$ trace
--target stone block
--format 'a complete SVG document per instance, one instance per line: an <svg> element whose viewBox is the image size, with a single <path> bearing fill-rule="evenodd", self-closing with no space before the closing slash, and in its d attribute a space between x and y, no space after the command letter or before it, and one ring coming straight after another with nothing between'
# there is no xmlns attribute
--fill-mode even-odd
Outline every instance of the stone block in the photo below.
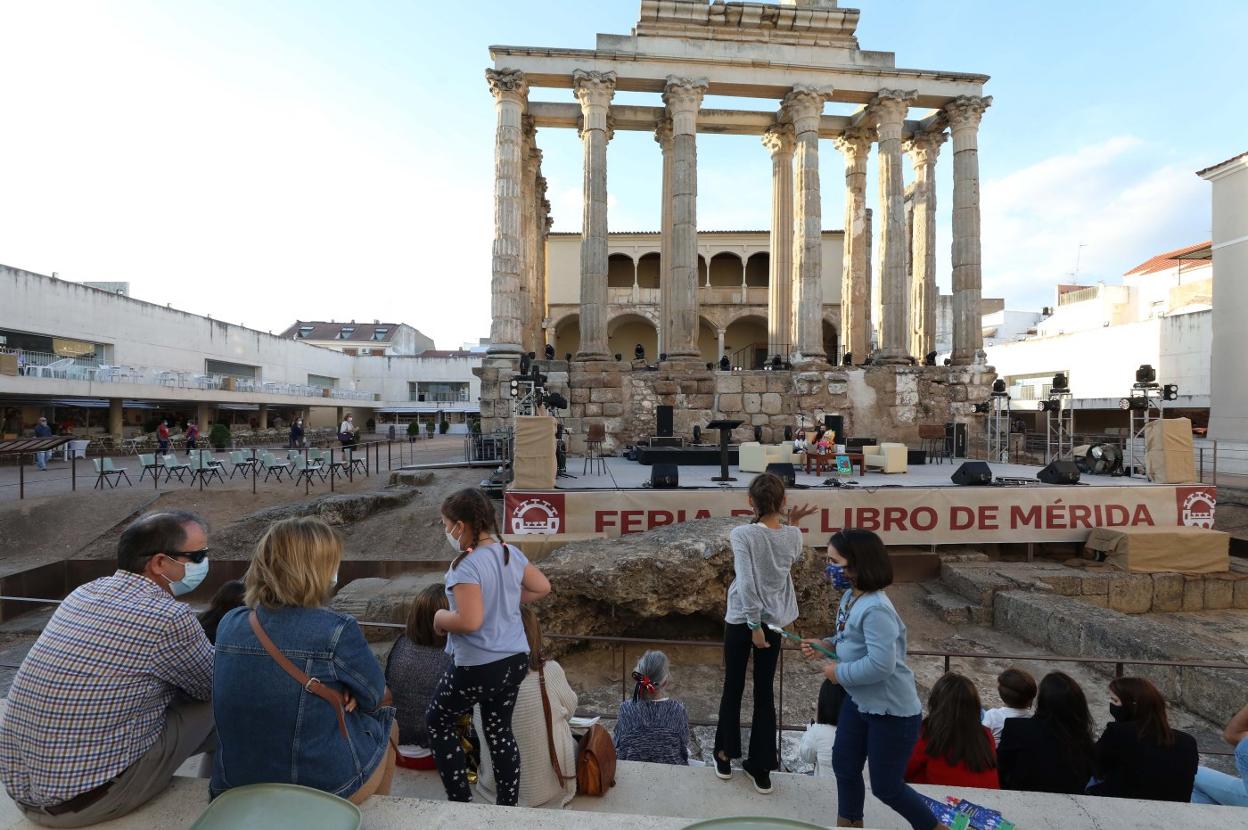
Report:
<svg viewBox="0 0 1248 830"><path fill-rule="evenodd" d="M697 380L697 390L698 394L714 394L716 390L716 384L714 379Z"/></svg>
<svg viewBox="0 0 1248 830"><path fill-rule="evenodd" d="M602 409L604 417L622 417L624 414L624 406L620 403L602 403Z"/></svg>
<svg viewBox="0 0 1248 830"><path fill-rule="evenodd" d="M603 414L602 403L586 403L584 406L583 415L586 417L601 417Z"/></svg>
<svg viewBox="0 0 1248 830"><path fill-rule="evenodd" d="M1086 573L1081 578L1081 593L1086 596L1107 596L1109 591L1110 575L1105 573Z"/></svg>
<svg viewBox="0 0 1248 830"><path fill-rule="evenodd" d="M1204 610L1220 610L1232 607L1233 603L1234 581L1226 578L1221 574L1209 574L1204 577Z"/></svg>
<svg viewBox="0 0 1248 830"><path fill-rule="evenodd" d="M768 416L760 413L758 414L752 414L749 419L752 426L764 426L768 424L769 420Z"/></svg>
<svg viewBox="0 0 1248 830"><path fill-rule="evenodd" d="M1079 574L1072 573L1068 574L1060 573L1040 575L1039 580L1050 587L1056 593L1066 596L1073 596L1082 594L1082 580Z"/></svg>
<svg viewBox="0 0 1248 830"><path fill-rule="evenodd" d="M675 395L678 391L678 385L675 381L665 380L658 380L654 382L654 393L657 395Z"/></svg>
<svg viewBox="0 0 1248 830"><path fill-rule="evenodd" d="M596 403L622 403L622 390L618 388L604 388L591 389L590 401Z"/></svg>
<svg viewBox="0 0 1248 830"><path fill-rule="evenodd" d="M739 393L721 393L719 397L719 411L725 414L738 412L742 411L743 405L743 396Z"/></svg>
<svg viewBox="0 0 1248 830"><path fill-rule="evenodd" d="M589 402L591 389L583 388L572 388L569 393L569 399L570 403L581 404Z"/></svg>
<svg viewBox="0 0 1248 830"><path fill-rule="evenodd" d="M742 379L739 375L723 373L718 376L716 380L718 390L721 394L728 393L739 393L743 391Z"/></svg>
<svg viewBox="0 0 1248 830"><path fill-rule="evenodd" d="M1184 580L1182 574L1174 573L1155 573L1151 575L1153 582L1153 596L1152 611L1157 612L1176 612L1182 610L1184 590Z"/></svg>
<svg viewBox="0 0 1248 830"><path fill-rule="evenodd" d="M694 410L708 410L712 408L714 400L713 394L708 393L704 394L700 393L699 394L686 396L685 406Z"/></svg>
<svg viewBox="0 0 1248 830"><path fill-rule="evenodd" d="M742 397L743 412L750 414L761 413L761 403L762 395L757 393L745 393Z"/></svg>
<svg viewBox="0 0 1248 830"><path fill-rule="evenodd" d="M767 378L760 374L747 374L742 376L743 391L749 393L762 393L766 391Z"/></svg>
<svg viewBox="0 0 1248 830"><path fill-rule="evenodd" d="M1248 609L1248 579L1241 579L1234 582L1233 595L1233 607L1239 609Z"/></svg>
<svg viewBox="0 0 1248 830"><path fill-rule="evenodd" d="M1203 577L1184 575L1184 591L1181 611L1198 611L1204 609L1204 582Z"/></svg>
<svg viewBox="0 0 1248 830"><path fill-rule="evenodd" d="M828 394L834 396L845 396L848 392L848 383L841 381L833 381L828 383L827 388Z"/></svg>
<svg viewBox="0 0 1248 830"><path fill-rule="evenodd" d="M761 395L761 407L763 412L769 415L776 415L781 414L783 405L782 398L779 393L769 392Z"/></svg>
<svg viewBox="0 0 1248 830"><path fill-rule="evenodd" d="M1077 598L1080 600L1102 608L1108 608L1108 595L1081 595Z"/></svg>
<svg viewBox="0 0 1248 830"><path fill-rule="evenodd" d="M1016 587L1014 583L988 568L974 567L960 563L946 563L941 566L941 580L947 587L978 605L992 606L994 594L1000 591L1006 591Z"/></svg>
<svg viewBox="0 0 1248 830"><path fill-rule="evenodd" d="M1148 612L1152 605L1153 581L1149 574L1122 574L1112 577L1109 585L1108 602L1111 609L1125 613L1136 614Z"/></svg>
<svg viewBox="0 0 1248 830"><path fill-rule="evenodd" d="M784 393L788 391L790 387L788 375L783 373L772 372L767 375L765 380L767 392L776 393Z"/></svg>
<svg viewBox="0 0 1248 830"><path fill-rule="evenodd" d="M678 380L677 383L679 393L686 395L697 394L698 390L698 381L694 380Z"/></svg>

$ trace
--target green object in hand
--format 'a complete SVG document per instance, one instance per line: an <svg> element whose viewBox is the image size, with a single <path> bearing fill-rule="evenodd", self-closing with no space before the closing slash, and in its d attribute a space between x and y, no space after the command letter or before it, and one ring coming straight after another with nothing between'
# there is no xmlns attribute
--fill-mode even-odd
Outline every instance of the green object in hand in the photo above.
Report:
<svg viewBox="0 0 1248 830"><path fill-rule="evenodd" d="M801 643L803 639L797 635L781 628L770 624L766 624L769 629L788 639ZM815 650L834 660L837 659L835 652L821 643L810 643L811 647Z"/></svg>

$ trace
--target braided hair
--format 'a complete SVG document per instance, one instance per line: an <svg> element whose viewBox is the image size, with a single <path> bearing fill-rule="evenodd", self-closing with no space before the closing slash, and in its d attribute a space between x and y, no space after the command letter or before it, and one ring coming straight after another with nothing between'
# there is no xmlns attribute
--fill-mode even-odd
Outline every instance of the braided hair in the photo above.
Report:
<svg viewBox="0 0 1248 830"><path fill-rule="evenodd" d="M471 540L451 563L452 570L475 549L482 537L492 535L503 545L504 565L509 564L510 553L499 529L493 504L487 495L480 488L466 488L450 494L443 502L440 509L441 515L452 522L462 522L472 533Z"/></svg>

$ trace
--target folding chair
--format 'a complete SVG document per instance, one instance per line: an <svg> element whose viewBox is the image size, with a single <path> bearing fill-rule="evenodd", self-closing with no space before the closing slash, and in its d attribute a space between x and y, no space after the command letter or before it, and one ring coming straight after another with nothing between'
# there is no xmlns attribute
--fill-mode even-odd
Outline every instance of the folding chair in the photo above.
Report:
<svg viewBox="0 0 1248 830"><path fill-rule="evenodd" d="M363 458L357 457L353 448L344 450L346 466L350 469L358 468L361 472L366 472L366 464Z"/></svg>
<svg viewBox="0 0 1248 830"><path fill-rule="evenodd" d="M190 483L193 487L197 478L205 482L209 484L214 476L218 478L223 484L224 480L220 464L214 465L199 456L198 452L193 452L190 457L191 462L189 466L191 474Z"/></svg>
<svg viewBox="0 0 1248 830"><path fill-rule="evenodd" d="M146 474L151 473L155 479L159 479L162 465L159 463L155 454L144 454L140 453L138 456L142 467L140 475L140 482L142 482Z"/></svg>
<svg viewBox="0 0 1248 830"><path fill-rule="evenodd" d="M243 451L230 451L229 456L233 467L229 475L231 481L235 473L241 470L244 477L250 474L258 463L258 459L254 459L250 456L246 455Z"/></svg>
<svg viewBox="0 0 1248 830"><path fill-rule="evenodd" d="M190 471L190 465L179 460L176 455L171 454L167 454L160 457L165 470L166 476L166 483L176 474L180 482L184 482L186 473Z"/></svg>
<svg viewBox="0 0 1248 830"><path fill-rule="evenodd" d="M97 472L97 479L94 489L103 489L106 482L110 488L116 488L118 479L125 478L129 487L133 485L124 469L115 469L111 458L106 457L101 459L93 459L94 465Z"/></svg>
<svg viewBox="0 0 1248 830"><path fill-rule="evenodd" d="M286 462L280 461L270 453L264 453L261 457L261 463L264 467L266 471L264 481L268 481L270 475L275 475L278 482L282 482L282 475L289 470Z"/></svg>
<svg viewBox="0 0 1248 830"><path fill-rule="evenodd" d="M305 461L304 457L300 456L293 459L293 467L292 474L295 484L306 478L310 484L314 475L320 475L323 481L325 476L324 470L318 462Z"/></svg>

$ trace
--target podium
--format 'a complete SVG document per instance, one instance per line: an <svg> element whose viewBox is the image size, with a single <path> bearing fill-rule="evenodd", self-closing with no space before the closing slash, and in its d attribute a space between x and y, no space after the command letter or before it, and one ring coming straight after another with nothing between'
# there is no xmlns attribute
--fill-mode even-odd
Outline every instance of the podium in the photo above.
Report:
<svg viewBox="0 0 1248 830"><path fill-rule="evenodd" d="M712 477L712 481L723 483L733 482L737 479L728 475L728 449L731 432L744 423L740 420L715 420L706 425L708 429L715 429L719 431L720 464L720 476Z"/></svg>

